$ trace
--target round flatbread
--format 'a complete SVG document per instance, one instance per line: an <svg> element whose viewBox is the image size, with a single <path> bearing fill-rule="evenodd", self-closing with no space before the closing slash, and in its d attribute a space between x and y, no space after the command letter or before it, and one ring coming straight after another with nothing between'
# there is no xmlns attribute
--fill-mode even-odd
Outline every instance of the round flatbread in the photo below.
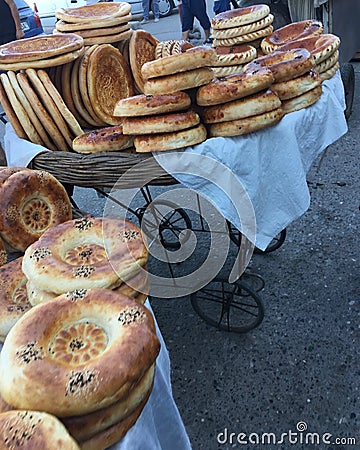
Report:
<svg viewBox="0 0 360 450"><path fill-rule="evenodd" d="M317 72L321 74L321 73L325 72L336 64L337 61L338 63L339 57L339 51L337 50L331 55L320 63L315 65L315 68L314 68Z"/></svg>
<svg viewBox="0 0 360 450"><path fill-rule="evenodd" d="M214 77L213 69L206 67L200 68L161 77L148 79L144 86L144 94L149 95L166 94L174 92L181 91L204 85L210 82Z"/></svg>
<svg viewBox="0 0 360 450"><path fill-rule="evenodd" d="M223 46L230 45L228 46L244 43L253 42L266 36L270 35L273 31L273 27L274 26L270 25L265 28L253 32L238 36L229 38L219 39L214 39L213 44L215 47L219 46Z"/></svg>
<svg viewBox="0 0 360 450"><path fill-rule="evenodd" d="M143 64L141 71L143 79L148 80L150 79L183 72L199 68L212 66L217 60L216 53L214 49L204 46L202 47L195 47L186 51L186 52L154 60Z"/></svg>
<svg viewBox="0 0 360 450"><path fill-rule="evenodd" d="M88 289L77 297L73 298L66 294L32 308L11 329L4 344L1 355L2 361L0 370L1 394L6 402L16 407L30 405L33 410L46 410L59 417L66 417L85 414L104 408L126 397L129 392L153 365L160 350L160 346L151 312L144 306L125 296L107 289Z"/></svg>
<svg viewBox="0 0 360 450"><path fill-rule="evenodd" d="M173 113L143 117L139 117L123 118L123 130L124 134L131 135L152 134L172 132L178 131L194 127L200 123L200 119L197 113L190 111L180 113Z"/></svg>
<svg viewBox="0 0 360 450"><path fill-rule="evenodd" d="M26 69L26 73L37 94L53 119L57 125L64 138L67 143L68 147L71 148L73 137L69 128L52 97L48 93L40 79L37 74L37 71L33 69Z"/></svg>
<svg viewBox="0 0 360 450"><path fill-rule="evenodd" d="M134 138L134 144L137 152L150 152L163 151L183 148L201 143L206 140L207 135L206 128L201 123L197 126L186 130L155 135L139 135Z"/></svg>
<svg viewBox="0 0 360 450"><path fill-rule="evenodd" d="M26 288L26 278L22 271L22 256L12 261L6 263L0 267L0 342L3 343L9 331L14 325L32 306L28 300Z"/></svg>
<svg viewBox="0 0 360 450"><path fill-rule="evenodd" d="M281 120L284 115L282 108L278 108L278 109L255 116L250 117L227 122L216 123L209 126L209 137L222 137L243 135L252 132L260 130L276 124Z"/></svg>
<svg viewBox="0 0 360 450"><path fill-rule="evenodd" d="M150 33L143 30L135 30L130 39L129 47L130 63L131 70L134 80L135 86L137 93L144 93L144 87L145 81L142 75L141 70L142 66L147 62L155 60L156 47L159 41L153 36Z"/></svg>
<svg viewBox="0 0 360 450"><path fill-rule="evenodd" d="M280 108L281 102L279 97L269 89L266 91L248 96L241 99L231 101L224 104L206 108L202 114L202 119L205 124L224 122L245 118L258 115Z"/></svg>
<svg viewBox="0 0 360 450"><path fill-rule="evenodd" d="M256 22L260 20L269 15L270 11L269 5L261 4L260 5L256 5L242 8L238 8L229 10L216 15L211 21L212 28L217 30L218 29L223 29L241 26Z"/></svg>
<svg viewBox="0 0 360 450"><path fill-rule="evenodd" d="M131 5L126 2L117 2L111 3L103 2L99 2L94 4L73 8L60 8L55 11L56 18L71 23L79 23L92 21L95 23L104 19L110 19L128 15L131 11Z"/></svg>
<svg viewBox="0 0 360 450"><path fill-rule="evenodd" d="M132 136L125 136L123 133L123 129L122 125L118 125L118 126L102 128L85 133L76 137L73 142L73 149L75 152L87 154L92 153L96 153L106 151L120 151L128 148L133 145L133 140Z"/></svg>
<svg viewBox="0 0 360 450"><path fill-rule="evenodd" d="M86 48L85 52L80 61L78 71L78 76L79 90L82 102L88 113L95 122L100 126L106 126L107 122L103 120L98 115L95 111L91 102L89 94L87 73L91 56L95 50L99 45L93 45Z"/></svg>
<svg viewBox="0 0 360 450"><path fill-rule="evenodd" d="M243 45L224 46L216 48L217 61L213 65L212 67L220 67L236 65L242 65L255 59L257 55L257 51L253 46L242 44Z"/></svg>
<svg viewBox="0 0 360 450"><path fill-rule="evenodd" d="M38 70L37 73L38 76L45 88L48 93L54 101L57 107L68 125L75 137L83 133L83 131L76 119L71 112L67 107L58 91L51 81L51 80L47 73L43 70Z"/></svg>
<svg viewBox="0 0 360 450"><path fill-rule="evenodd" d="M1 81L9 101L19 121L27 136L28 140L36 144L41 145L45 145L30 119L26 111L18 99L8 77L9 76L5 73L0 74Z"/></svg>
<svg viewBox="0 0 360 450"><path fill-rule="evenodd" d="M124 58L118 49L108 44L103 44L96 48L90 56L87 72L87 84L91 103L97 115L106 123L112 125L118 125L122 120L118 117L114 116L114 108L116 104L120 99L130 97L134 95L134 90L129 68Z"/></svg>
<svg viewBox="0 0 360 450"><path fill-rule="evenodd" d="M265 28L272 24L274 17L272 14L269 14L260 20L249 24L230 28L222 29L213 29L213 39L226 39L248 34Z"/></svg>
<svg viewBox="0 0 360 450"><path fill-rule="evenodd" d="M84 46L82 48L73 52L69 52L52 58L46 58L37 60L29 61L20 61L16 63L12 63L4 64L0 63L0 70L12 70L16 71L23 70L30 68L36 69L41 68L50 68L56 66L62 65L75 60L84 53Z"/></svg>
<svg viewBox="0 0 360 450"><path fill-rule="evenodd" d="M333 77L338 70L339 70L340 66L339 62L336 62L333 66L324 72L320 73L320 76L323 82Z"/></svg>
<svg viewBox="0 0 360 450"><path fill-rule="evenodd" d="M17 116L9 100L5 90L3 87L2 83L0 83L0 102L5 113L17 136L23 139L29 139Z"/></svg>
<svg viewBox="0 0 360 450"><path fill-rule="evenodd" d="M321 97L322 91L322 86L320 85L311 90L304 93L296 97L286 100L282 102L282 109L285 114L303 109L313 104Z"/></svg>
<svg viewBox="0 0 360 450"><path fill-rule="evenodd" d="M64 138L56 124L46 109L43 105L37 94L32 87L29 82L27 75L22 72L16 74L19 84L41 123L42 123L49 136L50 136L55 145L58 150L66 151L68 148L67 144Z"/></svg>
<svg viewBox="0 0 360 450"><path fill-rule="evenodd" d="M117 102L115 106L114 112L115 116L128 117L147 116L157 114L167 113L175 111L181 111L190 107L191 103L191 98L187 93L180 91L172 93L159 95L145 95L143 94L123 99Z"/></svg>
<svg viewBox="0 0 360 450"><path fill-rule="evenodd" d="M54 176L47 172L35 170L21 170L7 177L1 188L0 194L2 207L0 213L0 226L2 238L14 249L20 251L25 251L29 245L38 240L41 235L48 229L71 218L71 204L65 189L62 185Z"/></svg>
<svg viewBox="0 0 360 450"><path fill-rule="evenodd" d="M243 72L243 65L230 65L232 66L220 67L213 67L212 69L216 78L222 78L231 75L235 74L239 74Z"/></svg>
<svg viewBox="0 0 360 450"><path fill-rule="evenodd" d="M307 20L296 22L291 23L274 31L274 32L262 40L261 47L264 53L268 54L276 50L281 46L289 42L294 41L301 40L301 39L322 34L324 30L323 24L319 21L311 19Z"/></svg>
<svg viewBox="0 0 360 450"><path fill-rule="evenodd" d="M316 70L311 70L310 72L298 77L284 82L276 83L272 84L271 88L279 97L283 101L300 95L313 89L321 84L321 78L319 74Z"/></svg>
<svg viewBox="0 0 360 450"><path fill-rule="evenodd" d="M8 71L7 73L10 82L17 96L20 103L21 103L28 115L30 120L39 134L44 144L44 146L51 150L56 150L56 146L50 140L46 131L38 117L35 112L31 104L28 100L21 88L16 77L16 73L12 71Z"/></svg>
<svg viewBox="0 0 360 450"><path fill-rule="evenodd" d="M80 450L79 446L76 442L70 435L63 424L54 416L45 412L41 412L28 410L12 410L0 414L0 427L1 431L0 440L0 447L4 449L9 449L20 448L24 449L69 450Z"/></svg>
<svg viewBox="0 0 360 450"><path fill-rule="evenodd" d="M52 58L81 49L84 46L82 37L76 34L70 33L65 35L43 35L20 40L16 40L0 46L0 63L14 63Z"/></svg>
<svg viewBox="0 0 360 450"><path fill-rule="evenodd" d="M269 87L274 81L274 77L271 71L267 67L263 67L258 70L244 72L240 74L228 76L222 79L215 80L208 84L199 88L197 92L196 99L198 105L203 106L215 105L220 104L251 95L261 91Z"/></svg>
<svg viewBox="0 0 360 450"><path fill-rule="evenodd" d="M129 39L133 33L133 29L129 29L127 30L117 34L105 35L97 37L90 37L84 38L84 41L85 45L103 44L108 43L108 44L115 43L119 42L120 41Z"/></svg>
<svg viewBox="0 0 360 450"><path fill-rule="evenodd" d="M55 26L57 31L66 32L75 32L83 30L89 30L93 29L96 30L100 28L105 28L117 26L129 22L132 18L131 14L123 16L110 18L97 19L94 27L94 21L90 21L78 23L71 23L60 20L57 21Z"/></svg>

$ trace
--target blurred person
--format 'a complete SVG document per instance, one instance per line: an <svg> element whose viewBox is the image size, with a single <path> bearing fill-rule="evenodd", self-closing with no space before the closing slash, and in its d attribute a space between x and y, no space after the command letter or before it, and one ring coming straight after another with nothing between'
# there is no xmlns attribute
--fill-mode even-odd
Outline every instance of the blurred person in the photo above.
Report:
<svg viewBox="0 0 360 450"><path fill-rule="evenodd" d="M230 10L231 8L230 0L214 0L213 10L215 14L216 15L223 12Z"/></svg>
<svg viewBox="0 0 360 450"><path fill-rule="evenodd" d="M0 45L16 40L24 38L24 33L22 29L19 15L18 10L13 0L0 0Z"/></svg>
<svg viewBox="0 0 360 450"><path fill-rule="evenodd" d="M205 0L182 0L182 40L188 40L190 31L193 29L194 19L195 17L199 22L204 31L205 36L205 40L204 44L212 43L212 39L210 37L210 31L211 25L210 20L207 14Z"/></svg>
<svg viewBox="0 0 360 450"><path fill-rule="evenodd" d="M149 23L150 0L142 0L143 14L143 20L139 23L144 24ZM154 16L154 22L158 22L159 20L159 0L153 0L152 3L152 8Z"/></svg>

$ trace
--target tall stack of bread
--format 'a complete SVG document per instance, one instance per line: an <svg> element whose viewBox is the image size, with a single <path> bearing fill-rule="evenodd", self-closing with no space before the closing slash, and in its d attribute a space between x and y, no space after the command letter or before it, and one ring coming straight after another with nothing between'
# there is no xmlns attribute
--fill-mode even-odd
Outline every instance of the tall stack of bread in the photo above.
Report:
<svg viewBox="0 0 360 450"><path fill-rule="evenodd" d="M89 46L96 44L113 43L117 43L128 39L132 33L129 22L131 19L131 5L126 2L100 3L78 7L64 8L59 8L55 11L55 15L58 20L56 23L54 32L57 34L76 33L84 39L84 45Z"/></svg>
<svg viewBox="0 0 360 450"><path fill-rule="evenodd" d="M234 9L216 15L211 21L214 39L213 43L218 57L214 67L214 72L217 77L220 77L242 72L243 65L253 59L257 56L257 51L261 39L272 33L273 29L272 25L273 17L270 13L270 9L266 4Z"/></svg>

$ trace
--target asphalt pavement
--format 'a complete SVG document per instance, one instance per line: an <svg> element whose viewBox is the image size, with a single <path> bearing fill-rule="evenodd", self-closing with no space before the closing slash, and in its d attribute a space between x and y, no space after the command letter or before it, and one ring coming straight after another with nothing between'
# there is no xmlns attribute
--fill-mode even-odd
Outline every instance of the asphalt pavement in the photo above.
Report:
<svg viewBox="0 0 360 450"><path fill-rule="evenodd" d="M303 216L288 227L286 240L280 249L268 254L255 254L250 263L250 270L265 279L265 287L260 293L265 309L264 321L258 327L244 334L230 333L218 330L206 324L193 309L189 297L170 299L152 298L152 306L171 357L173 393L188 432L194 450L206 450L239 448L251 450L304 449L343 450L360 449L360 372L359 209L360 63L355 62L355 93L353 111L348 121L349 132L325 150L312 166L308 174L308 183L311 196L311 206ZM143 26L160 40L181 38L179 15L174 14L156 23L152 22ZM101 214L105 202L93 190L76 188L75 197L81 208L95 215ZM161 263L151 260L152 270L162 271ZM285 443L272 444L274 436L280 442L282 436ZM230 258L236 254L235 248L230 251Z"/></svg>

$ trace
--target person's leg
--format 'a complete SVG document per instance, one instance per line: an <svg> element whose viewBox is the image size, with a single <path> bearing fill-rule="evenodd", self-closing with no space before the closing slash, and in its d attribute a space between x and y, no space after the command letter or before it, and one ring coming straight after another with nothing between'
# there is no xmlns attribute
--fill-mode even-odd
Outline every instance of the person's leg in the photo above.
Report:
<svg viewBox="0 0 360 450"><path fill-rule="evenodd" d="M205 37L205 41L209 40L210 35L211 23L206 10L206 5L205 0L199 0L195 3L197 4L193 3L194 7L193 11L194 15L198 20L204 31Z"/></svg>
<svg viewBox="0 0 360 450"><path fill-rule="evenodd" d="M142 0L143 14L143 18L142 22L149 21L149 0Z"/></svg>
<svg viewBox="0 0 360 450"><path fill-rule="evenodd" d="M152 0L152 8L155 20L158 21L160 16L159 13L159 0Z"/></svg>
<svg viewBox="0 0 360 450"><path fill-rule="evenodd" d="M184 40L188 40L189 34L193 27L194 16L191 10L190 9L190 5L188 0L183 0L182 5L182 39Z"/></svg>

